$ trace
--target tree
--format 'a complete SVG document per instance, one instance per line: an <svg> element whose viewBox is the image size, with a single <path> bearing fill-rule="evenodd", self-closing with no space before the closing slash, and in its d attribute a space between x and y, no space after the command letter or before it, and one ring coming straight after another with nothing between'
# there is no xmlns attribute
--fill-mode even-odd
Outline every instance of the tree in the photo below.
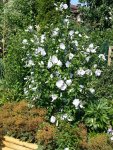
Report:
<svg viewBox="0 0 113 150"><path fill-rule="evenodd" d="M85 22L86 24L86 21L88 25L88 23L95 28L97 28L97 27L101 29L102 30L106 28L108 28L112 27L113 19L113 0L78 0L82 3L86 3L87 5L83 7L82 8L83 19Z"/></svg>

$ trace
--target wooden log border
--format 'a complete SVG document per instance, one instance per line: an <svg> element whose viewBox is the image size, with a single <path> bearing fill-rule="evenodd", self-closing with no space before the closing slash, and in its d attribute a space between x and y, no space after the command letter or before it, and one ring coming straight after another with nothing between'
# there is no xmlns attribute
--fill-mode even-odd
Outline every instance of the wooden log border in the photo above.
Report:
<svg viewBox="0 0 113 150"><path fill-rule="evenodd" d="M3 146L0 150L37 150L38 148L39 147L35 144L24 142L23 142L18 139L13 138L8 136L4 136L2 143L3 143Z"/></svg>

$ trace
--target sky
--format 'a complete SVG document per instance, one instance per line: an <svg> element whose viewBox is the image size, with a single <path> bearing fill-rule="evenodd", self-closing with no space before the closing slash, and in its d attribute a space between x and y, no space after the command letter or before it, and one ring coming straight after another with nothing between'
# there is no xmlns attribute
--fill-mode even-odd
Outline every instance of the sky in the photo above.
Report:
<svg viewBox="0 0 113 150"><path fill-rule="evenodd" d="M71 0L71 4L77 4L78 2L78 0Z"/></svg>

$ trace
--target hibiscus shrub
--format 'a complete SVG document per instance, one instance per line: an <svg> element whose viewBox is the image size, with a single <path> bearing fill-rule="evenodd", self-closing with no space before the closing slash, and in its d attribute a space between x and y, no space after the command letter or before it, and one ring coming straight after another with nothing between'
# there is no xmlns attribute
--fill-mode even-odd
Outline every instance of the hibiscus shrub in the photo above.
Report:
<svg viewBox="0 0 113 150"><path fill-rule="evenodd" d="M82 33L80 27L77 27L71 17L65 14L65 7L61 4L59 11L62 11L64 8L64 13L60 13L62 14L58 24L49 26L45 28L43 33L32 31L27 30L30 36L26 36L26 38L22 40L24 50L27 51L26 57L22 59L24 66L23 66L28 72L25 78L24 77L25 83L24 93L27 98L31 100L30 102L36 105L46 107L47 107L51 116L55 117L53 122L56 122L57 119L62 118L62 114L67 114L66 119L69 121L79 121L83 117L84 113L84 108L88 106L91 101L95 99L95 94L96 90L93 86L93 81L100 77L104 68L104 64L106 60L104 54L98 54L98 47L92 43L90 43L90 37L87 36L86 33Z"/></svg>
<svg viewBox="0 0 113 150"><path fill-rule="evenodd" d="M59 136L61 140L57 141L60 144L58 148L62 148L66 150L75 148L78 141L77 136L71 133L74 132L70 130L69 135L64 133L69 129L75 124L81 122L85 123L88 129L88 132L92 130L99 131L105 131L110 123L111 116L108 110L112 107L107 100L103 98L96 95L97 91L96 87L94 83L101 78L101 74L102 75L107 61L105 55L101 53L99 55L99 47L93 43L91 39L87 34L80 26L76 25L74 21L67 13L67 5L62 3L61 3L59 7L56 3L56 11L59 11L60 15L58 23L54 24L48 25L40 30L39 26L34 27L30 25L22 34L23 35L18 34L13 41L9 47L9 50L6 61L6 70L8 69L6 78L12 90L15 90L17 95L16 98L21 93L24 98L29 100L30 104L35 106L47 108L48 112L48 120L54 125L60 127L63 121L70 125L63 131L62 129L62 135ZM54 134L46 136L48 132L53 133L54 128L48 125L47 132L45 126L44 128L44 132L38 132L36 137L40 137L40 143L48 143L49 139L45 139L50 137L50 143L54 143ZM63 135L71 145L66 145L69 143L62 143L64 142L61 137ZM83 141L83 147L87 146L85 137ZM102 111L102 115L99 115L100 111ZM72 140L68 139L72 136ZM93 112L96 108L95 114ZM9 69L7 68L9 63ZM75 140L73 143L73 139Z"/></svg>

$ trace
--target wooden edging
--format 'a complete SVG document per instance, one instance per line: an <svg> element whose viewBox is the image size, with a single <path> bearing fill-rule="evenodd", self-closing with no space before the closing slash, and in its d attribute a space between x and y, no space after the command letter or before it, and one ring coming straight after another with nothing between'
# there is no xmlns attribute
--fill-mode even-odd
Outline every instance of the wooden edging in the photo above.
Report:
<svg viewBox="0 0 113 150"><path fill-rule="evenodd" d="M109 47L108 56L108 66L112 65L111 64L111 62L113 58L113 46L111 46Z"/></svg>
<svg viewBox="0 0 113 150"><path fill-rule="evenodd" d="M3 150L37 150L38 146L36 144L26 143L28 142L23 142L18 139L12 138L13 137L4 136L4 138L2 142L4 146L2 149Z"/></svg>

